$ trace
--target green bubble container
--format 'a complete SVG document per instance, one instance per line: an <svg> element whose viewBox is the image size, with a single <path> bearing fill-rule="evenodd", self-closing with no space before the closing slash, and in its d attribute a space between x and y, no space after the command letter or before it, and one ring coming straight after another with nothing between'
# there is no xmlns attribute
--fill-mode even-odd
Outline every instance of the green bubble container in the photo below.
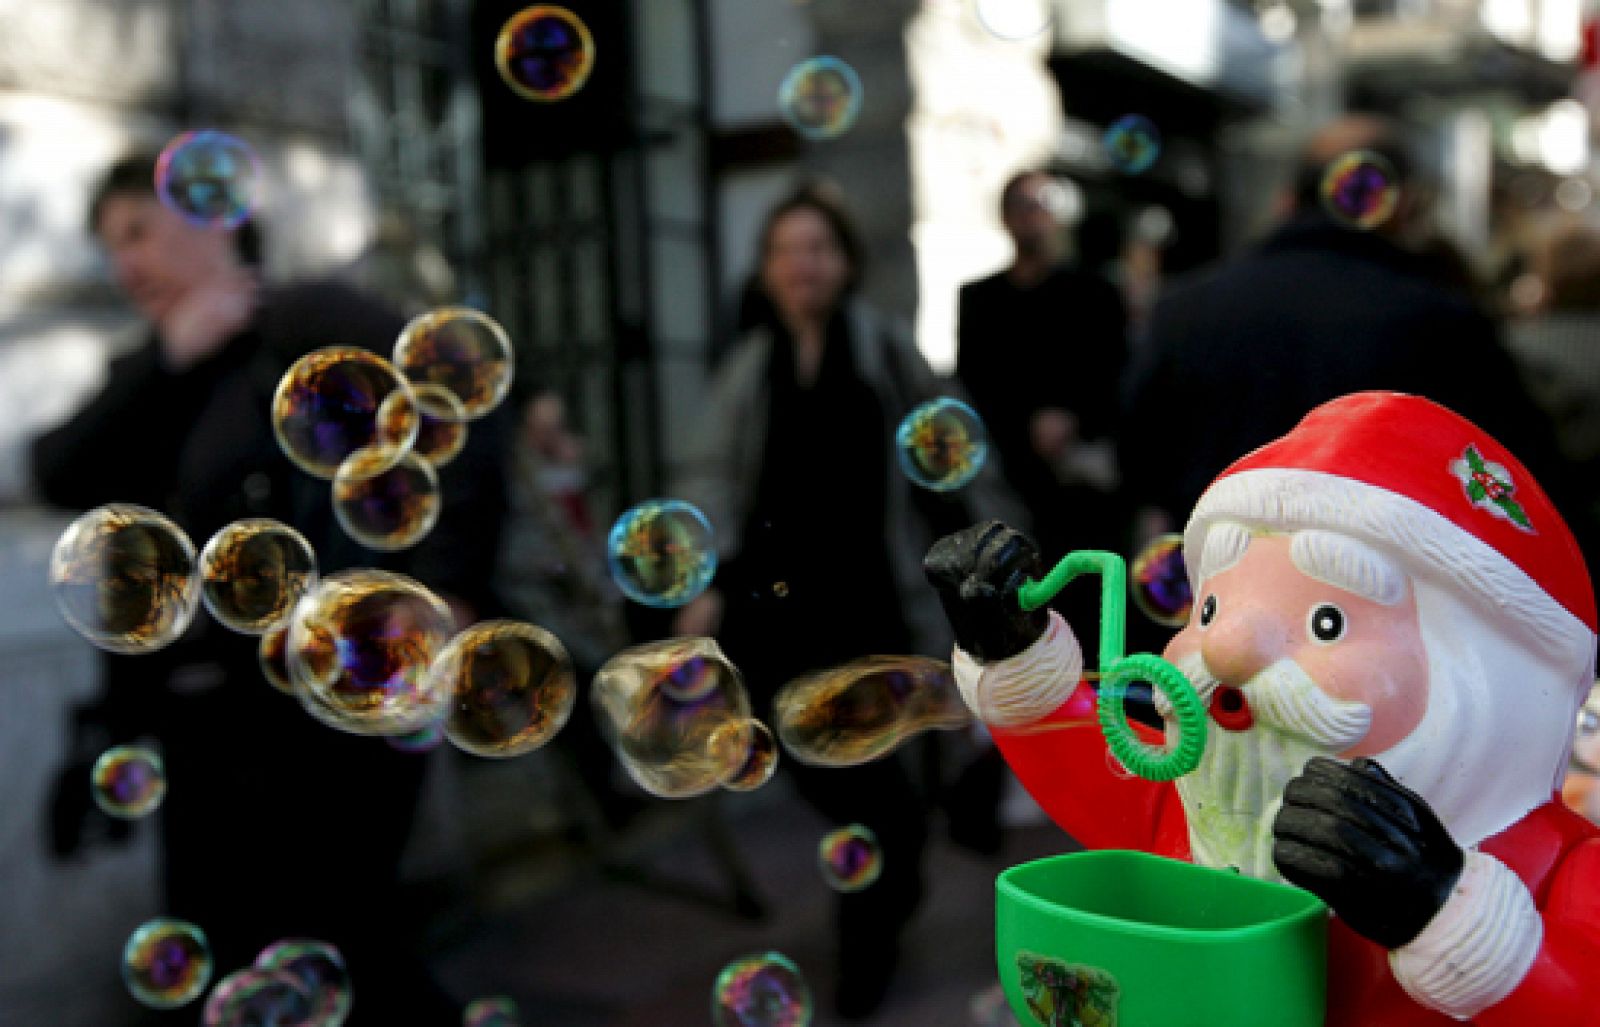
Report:
<svg viewBox="0 0 1600 1027"><path fill-rule="evenodd" d="M997 880L997 958L999 974L1010 1007L1022 1025L1086 1024L1101 1027L1314 1027L1325 1021L1327 906L1303 889L1133 851L1097 850L1067 854L1029 862L1004 871Z"/></svg>

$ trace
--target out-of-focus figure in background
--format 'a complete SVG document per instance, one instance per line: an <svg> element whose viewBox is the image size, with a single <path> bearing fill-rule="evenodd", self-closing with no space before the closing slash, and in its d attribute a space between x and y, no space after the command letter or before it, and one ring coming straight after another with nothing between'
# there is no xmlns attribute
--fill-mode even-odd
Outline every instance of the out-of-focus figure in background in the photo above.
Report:
<svg viewBox="0 0 1600 1027"><path fill-rule="evenodd" d="M313 543L323 574L356 565L409 572L462 608L489 612L487 587L504 506L494 418L476 422L466 450L441 474L444 502L441 522L427 540L408 552L381 559L344 536L333 518L328 484L297 471L278 449L269 418L272 393L289 363L320 345L358 345L387 355L404 323L397 312L333 281L267 286L242 262L236 236L190 224L157 201L152 156L136 156L115 164L92 201L89 226L107 251L118 284L151 326L146 342L111 364L106 386L72 419L34 441L31 467L39 495L60 508L81 509L111 502L136 502L169 514L199 544L239 517L271 517L294 525ZM200 615L184 638L159 653L136 657L106 655L104 701L78 721L111 739L158 738L172 787L159 813L165 911L203 926L220 969L246 966L265 945L286 937L314 937L337 944L362 987L351 1024L450 1022L459 1014L406 950L406 910L397 889L398 865L414 815L425 763L376 739L343 734L318 723L262 679L254 637L235 634ZM87 775L69 766L57 795L88 794ZM57 799L57 837L71 843L70 810Z"/></svg>
<svg viewBox="0 0 1600 1027"><path fill-rule="evenodd" d="M721 561L714 587L680 610L673 627L678 634L716 636L744 677L761 716L779 687L803 673L871 654L948 654L936 597L920 581L920 552L944 525L968 523L1000 505L995 471L982 472L957 501L914 488L897 467L893 442L896 425L914 406L942 390L903 326L856 297L864 257L856 232L832 192L808 186L779 203L768 216L761 237L759 279L773 315L746 334L722 361L693 447L689 472L671 493L700 506L714 525ZM836 824L864 823L881 841L884 871L873 888L840 896L837 919L838 1011L848 1017L866 1016L882 1002L898 958L899 935L923 896L922 858L927 839L926 805L901 760L890 758L847 769L816 769L788 761L785 765L803 798ZM850 567L848 581L829 570Z"/></svg>

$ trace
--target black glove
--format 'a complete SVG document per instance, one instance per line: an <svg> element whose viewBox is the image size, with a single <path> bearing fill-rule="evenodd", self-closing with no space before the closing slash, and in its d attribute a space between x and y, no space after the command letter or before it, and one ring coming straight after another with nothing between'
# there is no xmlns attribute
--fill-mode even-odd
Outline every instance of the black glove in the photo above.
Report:
<svg viewBox="0 0 1600 1027"><path fill-rule="evenodd" d="M935 586L960 648L985 663L1018 654L1043 635L1048 626L1048 613L1044 606L1031 612L1022 611L1017 591L1027 578L1042 576L1038 548L1028 536L998 521L992 520L941 538L931 547L923 563L926 578Z"/></svg>
<svg viewBox="0 0 1600 1027"><path fill-rule="evenodd" d="M1283 877L1320 897L1358 933L1391 950L1412 941L1444 906L1463 869L1464 854L1423 798L1400 784L1374 760L1360 758L1347 765L1317 756L1285 788L1283 804L1274 821L1274 862Z"/></svg>

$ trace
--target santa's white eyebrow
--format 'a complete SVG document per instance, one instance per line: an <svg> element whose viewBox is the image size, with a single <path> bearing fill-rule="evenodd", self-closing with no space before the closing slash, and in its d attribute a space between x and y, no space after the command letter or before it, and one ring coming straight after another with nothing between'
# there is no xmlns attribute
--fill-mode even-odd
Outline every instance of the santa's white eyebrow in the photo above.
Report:
<svg viewBox="0 0 1600 1027"><path fill-rule="evenodd" d="M1405 596L1406 575L1394 562L1373 548L1351 537L1327 531L1305 530L1293 534L1290 550L1291 561L1302 573L1324 583L1384 605L1397 605Z"/></svg>
<svg viewBox="0 0 1600 1027"><path fill-rule="evenodd" d="M1252 533L1240 524L1224 521L1212 525L1203 540L1195 583L1203 582L1235 565L1243 556L1253 537Z"/></svg>

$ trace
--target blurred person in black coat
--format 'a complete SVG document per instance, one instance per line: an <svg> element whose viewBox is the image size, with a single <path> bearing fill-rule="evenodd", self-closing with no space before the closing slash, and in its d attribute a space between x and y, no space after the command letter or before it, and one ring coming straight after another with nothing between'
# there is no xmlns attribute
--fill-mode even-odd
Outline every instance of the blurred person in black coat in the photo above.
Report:
<svg viewBox="0 0 1600 1027"><path fill-rule="evenodd" d="M264 287L246 261L251 239L188 224L155 198L153 159L141 155L116 163L93 198L89 225L108 254L117 282L152 327L143 345L111 362L106 385L79 413L32 444L32 468L37 491L48 503L71 510L129 501L167 512L201 547L216 530L241 517L273 517L297 527L316 548L321 574L357 565L409 572L449 600L457 611L493 612L487 588L504 504L496 419L474 422L467 450L441 473L445 505L438 527L415 549L383 558L345 537L332 517L329 483L303 474L278 451L270 421L270 398L285 369L303 353L331 344L360 346L387 355L404 323L393 310L333 281ZM154 736L160 743L171 787L159 812L164 912L199 923L213 944L217 976L248 964L266 944L284 937L313 937L335 943L347 957L356 995L352 1024L451 1022L457 1011L422 975L403 942L408 915L397 890L399 861L416 810L425 762L377 739L343 734L317 723L295 702L268 687L257 664L257 638L231 633L200 610L185 637L158 653L136 657L106 655L104 699L78 718L95 742ZM63 775L55 811L55 849L68 856L76 838L71 795L88 796L87 776L80 765Z"/></svg>

